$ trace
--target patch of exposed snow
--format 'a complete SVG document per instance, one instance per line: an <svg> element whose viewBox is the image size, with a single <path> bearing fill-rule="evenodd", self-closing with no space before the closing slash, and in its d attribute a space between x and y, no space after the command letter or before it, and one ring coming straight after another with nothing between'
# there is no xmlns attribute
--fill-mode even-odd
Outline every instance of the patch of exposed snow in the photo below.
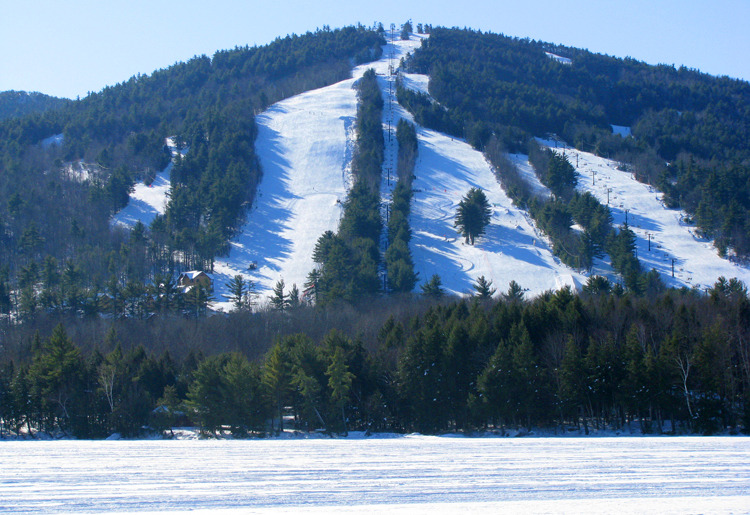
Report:
<svg viewBox="0 0 750 515"><path fill-rule="evenodd" d="M548 198L551 196L551 192L539 179L533 167L529 161L528 156L523 154L509 154L508 157L510 160L516 167L522 179L528 184L535 195Z"/></svg>
<svg viewBox="0 0 750 515"><path fill-rule="evenodd" d="M62 134L57 134L44 139L40 143L42 148L46 149L52 146L58 146L62 145L64 139L64 135Z"/></svg>
<svg viewBox="0 0 750 515"><path fill-rule="evenodd" d="M569 58L563 57L549 52L545 52L546 55L551 59L559 63L566 65L571 65L573 61Z"/></svg>
<svg viewBox="0 0 750 515"><path fill-rule="evenodd" d="M171 161L163 171L159 172L149 185L142 181L135 185L127 206L113 216L111 223L131 229L139 221L148 227L156 217L165 213L171 185L170 178L173 165ZM166 138L166 143L174 158L177 154L185 155L187 151L186 147L178 151L174 138Z"/></svg>

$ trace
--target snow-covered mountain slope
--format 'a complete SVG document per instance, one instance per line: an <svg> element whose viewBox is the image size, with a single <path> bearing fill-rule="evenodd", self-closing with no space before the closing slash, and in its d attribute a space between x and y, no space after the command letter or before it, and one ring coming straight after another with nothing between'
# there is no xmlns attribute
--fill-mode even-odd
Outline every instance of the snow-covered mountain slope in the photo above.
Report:
<svg viewBox="0 0 750 515"><path fill-rule="evenodd" d="M351 159L353 150L357 103L355 83L368 68L374 68L378 74L387 74L390 61L396 64L402 55L420 44L415 40L399 46L386 45L382 60L356 67L353 72L353 78L330 86L298 95L275 104L256 118L259 129L256 147L263 169L263 176L254 205L240 236L233 242L230 257L216 261L214 279L217 302L226 294L225 285L233 275L240 274L253 281L261 302L269 295L276 282L283 279L288 290L295 283L301 291L308 274L315 266L312 256L317 239L327 230L337 230L347 192L351 184ZM256 270L247 270L250 263L256 263Z"/></svg>
<svg viewBox="0 0 750 515"><path fill-rule="evenodd" d="M678 210L665 208L662 194L646 184L636 181L631 172L618 170L617 162L574 149L566 148L565 152L569 160L577 169L579 176L578 191L590 191L604 205L608 202L615 227L619 226L626 221L637 237L637 255L645 270L656 269L666 285L676 287L696 287L702 289L712 286L721 275L727 278L735 277L750 285L750 269L720 257L711 240L697 236L694 225L686 222L686 214ZM671 270L674 260L674 278Z"/></svg>
<svg viewBox="0 0 750 515"><path fill-rule="evenodd" d="M351 184L350 171L357 103L354 82L369 68L375 68L385 100L383 125L393 131L390 141L386 135L386 157L381 194L386 205L395 181L396 152L395 127L401 117L413 122L412 116L396 103L394 78L389 71L398 66L400 58L419 47L423 36L415 36L408 41L395 40L386 45L381 60L355 68L352 79L281 101L257 117L259 134L255 144L264 172L254 203L240 234L231 244L230 256L216 260L213 276L217 309L228 309L226 282L239 273L254 283L261 302L265 301L278 280L284 279L287 290L295 283L300 290L313 267L312 254L316 241L327 230L337 231L344 199ZM546 239L536 228L526 212L515 207L500 186L484 156L462 140L417 126L419 154L415 170L414 195L411 218L413 259L421 282L427 281L434 273L440 276L445 290L460 294L470 293L477 278L483 276L502 292L513 279L532 294L568 285L577 289L587 278L564 265L553 255ZM607 202L607 191L610 187L610 202L616 226L623 222L628 208L628 220L638 237L638 253L645 269L656 268L668 285L704 287L713 284L719 276L738 277L750 285L750 271L718 257L710 242L696 238L677 211L665 209L658 193L632 179L629 173L617 171L615 163L575 150L566 150L573 164L579 164L580 190L591 190L602 202ZM471 187L482 188L493 207L492 222L475 246L466 245L453 226L457 204ZM169 167L148 187L138 184L129 204L113 221L131 227L138 219L147 224L166 206L169 184ZM525 155L510 156L536 191L543 195L549 192L536 178ZM405 86L427 92L428 76L401 73ZM672 259L675 263L675 278L671 277ZM597 171L596 184L592 184L592 171ZM594 272L606 271L606 262ZM647 250L650 233L652 250Z"/></svg>
<svg viewBox="0 0 750 515"><path fill-rule="evenodd" d="M438 274L445 289L453 293L468 294L473 293L472 286L480 275L491 281L498 290L505 290L512 279L533 294L569 286L575 290L587 279L563 264L553 254L546 240L536 229L528 214L515 207L502 189L485 157L464 141L426 128L417 127L419 147L413 187L415 191L410 222L413 234L412 249L416 269L422 281L428 281L433 274ZM472 186L484 191L493 208L492 219L484 237L477 239L474 246L465 244L453 225L458 204ZM427 93L428 76L415 74L401 74L405 87ZM411 115L396 103L394 109L395 124L401 116L413 122Z"/></svg>

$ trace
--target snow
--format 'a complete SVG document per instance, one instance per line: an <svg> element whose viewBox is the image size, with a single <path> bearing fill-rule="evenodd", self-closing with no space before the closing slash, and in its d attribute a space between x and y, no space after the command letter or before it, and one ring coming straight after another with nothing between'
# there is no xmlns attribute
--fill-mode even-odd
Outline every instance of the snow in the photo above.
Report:
<svg viewBox="0 0 750 515"><path fill-rule="evenodd" d="M163 171L159 172L150 185L140 182L135 185L128 204L112 218L111 223L119 225L130 229L139 221L148 227L157 215L163 215L166 209L170 187L170 176L173 164L170 162ZM176 144L172 138L166 138L166 144L174 156L179 152L185 155L187 149L177 150Z"/></svg>
<svg viewBox="0 0 750 515"><path fill-rule="evenodd" d="M0 511L18 513L123 513L127 512L178 513L443 513L593 512L600 513L746 513L750 502L750 437L668 437L452 438L409 435L395 438L306 439L91 441L6 441L0 447Z"/></svg>
<svg viewBox="0 0 750 515"><path fill-rule="evenodd" d="M61 132L60 134L56 134L47 138L43 139L40 143L42 148L46 149L52 146L61 146L64 140L64 136Z"/></svg>
<svg viewBox="0 0 750 515"><path fill-rule="evenodd" d="M637 254L645 271L656 269L665 283L672 287L687 287L703 289L712 286L721 275L728 279L735 277L750 285L750 268L732 262L719 256L712 242L697 235L695 226L686 222L686 214L676 209L668 209L663 202L663 194L646 184L636 181L631 172L618 170L618 163L589 153L567 148L565 152L570 162L578 167L579 178L578 191L590 191L603 204L607 205L609 192L609 205L613 218L613 225L618 227L625 222L626 216L629 226L636 236ZM673 259L675 276L672 278L672 263Z"/></svg>
<svg viewBox="0 0 750 515"><path fill-rule="evenodd" d="M549 52L545 52L545 53L549 58L554 60L562 64L566 65L570 65L572 64L572 60L570 58L566 58Z"/></svg>

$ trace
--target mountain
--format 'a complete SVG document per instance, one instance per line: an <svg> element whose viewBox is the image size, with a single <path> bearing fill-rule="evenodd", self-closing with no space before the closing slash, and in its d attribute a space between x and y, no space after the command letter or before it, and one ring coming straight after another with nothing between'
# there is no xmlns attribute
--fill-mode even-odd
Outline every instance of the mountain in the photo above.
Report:
<svg viewBox="0 0 750 515"><path fill-rule="evenodd" d="M359 26L280 39L266 47L220 52L131 80L54 111L0 122L0 164L0 418L9 433L40 431L90 438L139 435L146 426L165 430L189 417L209 434L260 435L293 422L296 430L344 434L349 430L435 433L534 427L633 430L679 433L736 432L749 427L750 271L742 248L748 171L741 134L747 84L498 35L429 27L414 35L406 23L400 35Z"/></svg>
<svg viewBox="0 0 750 515"><path fill-rule="evenodd" d="M604 275L641 294L660 285L706 288L721 275L748 279L747 270L723 258L744 258L748 206L746 133L750 116L743 116L750 97L748 83L593 54L582 50L466 30L431 28L430 33L386 44L383 31L358 26L281 38L266 47L225 50L130 80L50 112L0 123L0 153L6 174L0 179L3 280L5 290L26 291L25 310L87 308L85 300L103 292L116 297L125 287L150 284L192 268L213 272L218 304L230 295L226 285L239 274L265 298L281 280L300 289L316 265L314 254L323 233L336 230L352 188L351 159L360 144L353 132L358 115L355 84L367 68L375 68L385 107L382 126L393 128L403 119L416 124L419 154L413 173L409 250L422 286L437 274L447 292L466 295L480 277L501 288L513 282L536 294L566 285L578 290L592 275ZM470 188L485 190L492 208L492 222L477 245L463 244L453 225L456 207ZM546 175L545 149L561 146L574 183L566 191L548 190L536 177ZM384 227L395 182L387 176L395 167L396 143L387 139L380 192ZM604 216L597 230L581 207L585 201ZM529 195L509 185L510 177L522 177L519 183L539 191ZM392 238L386 236L373 257L376 266ZM588 176L595 171L600 174L599 188L587 187ZM37 299L39 288L57 292ZM660 256L649 254L652 241ZM715 137L695 140L701 132ZM729 113L728 101L739 110Z"/></svg>
<svg viewBox="0 0 750 515"><path fill-rule="evenodd" d="M6 91L0 93L0 121L10 118L17 118L36 113L42 113L48 110L61 108L71 101L68 100L50 96L35 92L30 93L21 91Z"/></svg>

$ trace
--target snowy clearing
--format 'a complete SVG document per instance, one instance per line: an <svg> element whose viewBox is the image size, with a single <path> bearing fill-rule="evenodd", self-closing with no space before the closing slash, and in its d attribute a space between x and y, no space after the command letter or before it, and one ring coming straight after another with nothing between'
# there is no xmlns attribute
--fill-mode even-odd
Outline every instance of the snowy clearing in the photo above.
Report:
<svg viewBox="0 0 750 515"><path fill-rule="evenodd" d="M652 513L715 513L746 512L750 502L750 437L457 438L411 435L397 438L292 440L60 441L8 441L0 445L0 511L19 513L185 512L264 513L457 513L541 512Z"/></svg>
<svg viewBox="0 0 750 515"><path fill-rule="evenodd" d="M170 187L170 177L173 164L170 162L163 171L159 172L150 185L140 182L135 185L127 206L121 210L112 218L111 223L131 229L139 221L148 227L157 215L163 215L166 209ZM186 149L178 150L173 138L166 138L166 144L174 157L179 152L185 155Z"/></svg>

